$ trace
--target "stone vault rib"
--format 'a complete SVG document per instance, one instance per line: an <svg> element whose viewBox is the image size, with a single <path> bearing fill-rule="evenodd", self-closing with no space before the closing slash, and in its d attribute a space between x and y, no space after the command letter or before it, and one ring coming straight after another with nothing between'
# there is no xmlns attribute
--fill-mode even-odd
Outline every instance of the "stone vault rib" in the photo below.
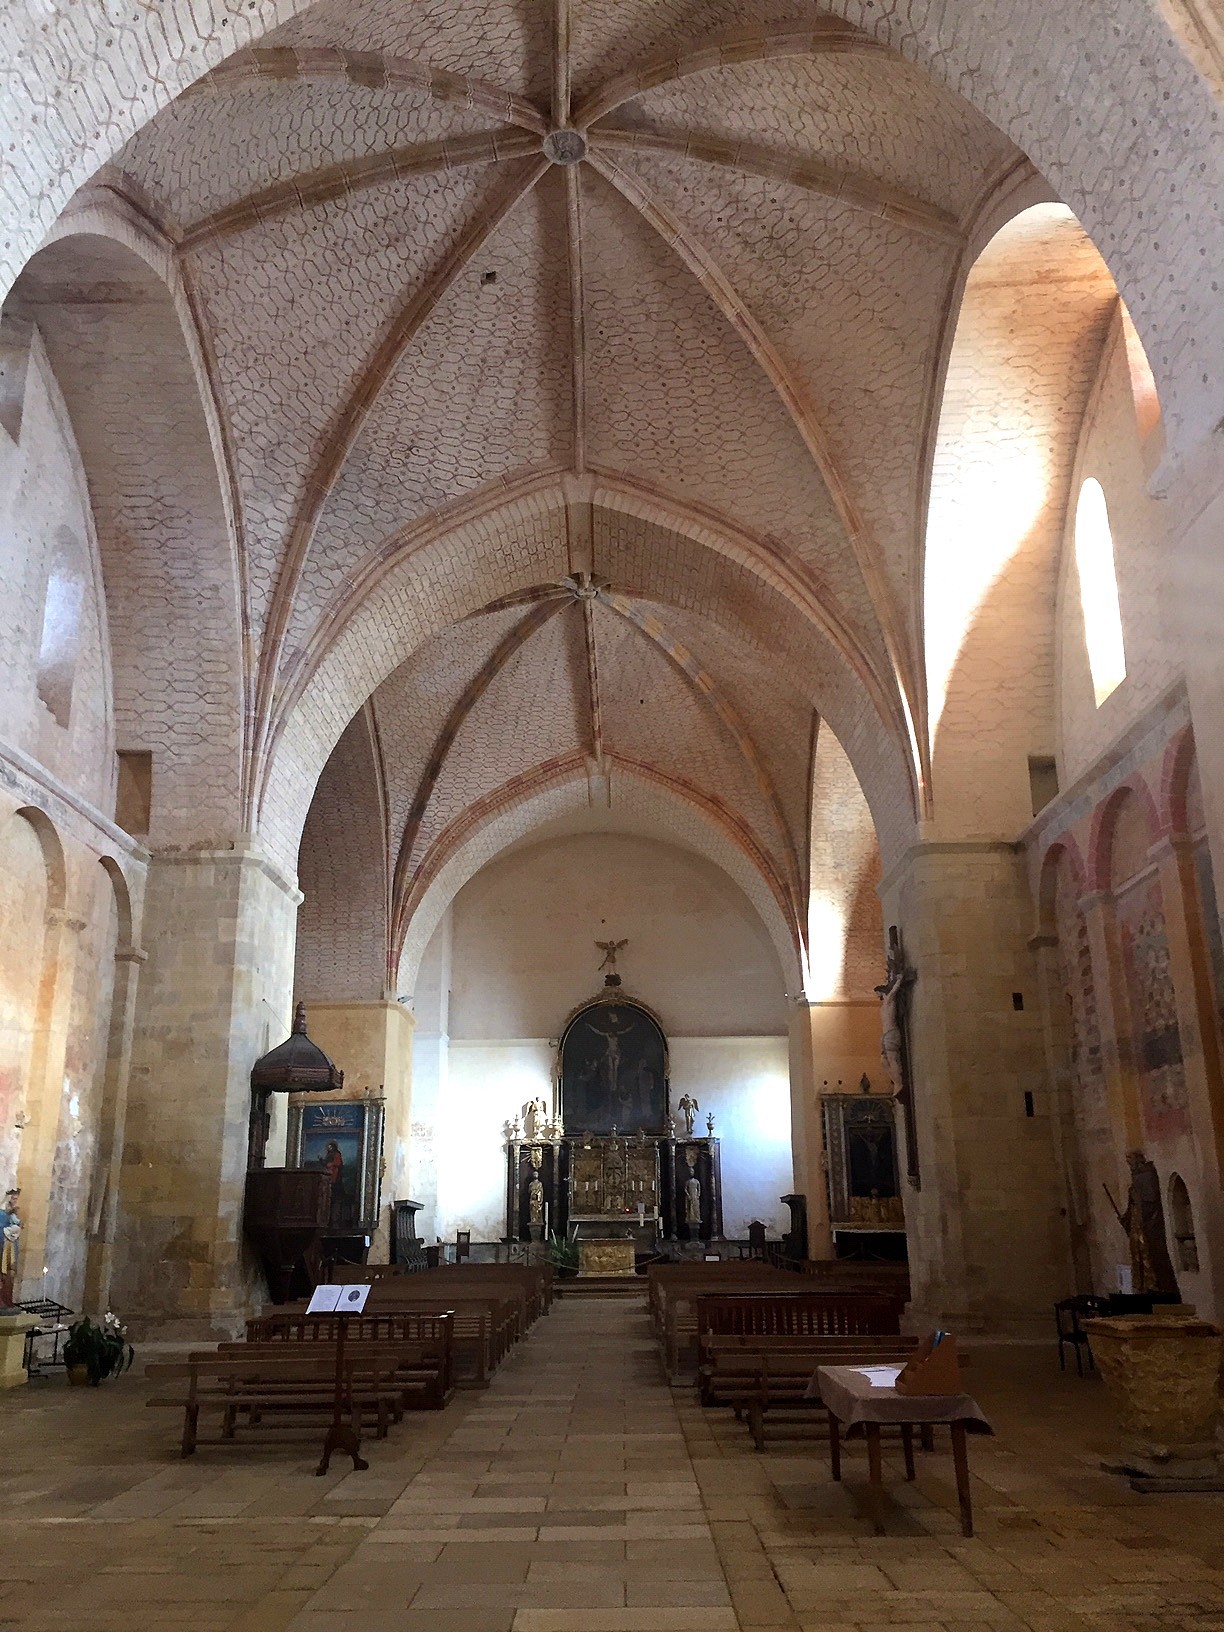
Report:
<svg viewBox="0 0 1224 1632"><path fill-rule="evenodd" d="M350 196L387 181L524 158L540 150L537 136L517 129L504 128L498 131L448 138L441 141L391 149L380 154L326 166L246 196L185 228L179 247L188 251L241 233L296 211Z"/></svg>
<svg viewBox="0 0 1224 1632"><path fill-rule="evenodd" d="M774 152L764 145L697 135L670 135L662 132L606 127L591 133L590 142L595 150L671 154L730 168L751 175L786 182L960 248L965 239L954 216L907 193L856 172L836 168L811 159L802 160Z"/></svg>
<svg viewBox="0 0 1224 1632"><path fill-rule="evenodd" d="M370 89L417 90L439 101L455 103L483 111L502 121L543 135L549 124L533 103L488 81L410 59L331 47L262 47L240 51L189 87L183 94L190 98L246 81L268 82L301 80L348 83Z"/></svg>
<svg viewBox="0 0 1224 1632"><path fill-rule="evenodd" d="M913 720L912 666L897 603L865 522L833 456L806 389L711 254L636 174L626 170L606 154L591 151L588 162L633 205L684 263L713 302L740 335L780 398L808 449L834 504L872 600L900 694L906 739L912 756L911 778L918 766Z"/></svg>
<svg viewBox="0 0 1224 1632"><path fill-rule="evenodd" d="M265 750L280 662L297 587L321 511L368 417L402 356L461 272L550 166L542 157L512 178L470 223L433 272L396 314L378 345L363 366L352 390L334 418L305 482L288 537L262 649L257 698L257 747L264 760L264 779L270 762Z"/></svg>
<svg viewBox="0 0 1224 1632"><path fill-rule="evenodd" d="M797 848L773 780L763 762L749 731L714 679L698 662L685 645L674 637L654 614L647 613L625 594L606 588L598 591L598 598L659 649L681 675L701 704L710 709L735 745L759 790L774 821L788 873L789 910L798 918L798 890L801 868Z"/></svg>
<svg viewBox="0 0 1224 1632"><path fill-rule="evenodd" d="M732 65L786 57L857 53L891 55L891 51L840 19L825 17L764 27L751 27L715 37L679 54L663 52L649 58L593 90L574 111L572 124L583 131L624 103L657 86Z"/></svg>
<svg viewBox="0 0 1224 1632"><path fill-rule="evenodd" d="M392 881L393 911L406 896L410 883L409 872L413 847L431 797L450 750L467 718L494 679L527 641L570 603L568 595L564 601L553 600L538 604L510 629L460 694L439 731L411 804L400 841Z"/></svg>

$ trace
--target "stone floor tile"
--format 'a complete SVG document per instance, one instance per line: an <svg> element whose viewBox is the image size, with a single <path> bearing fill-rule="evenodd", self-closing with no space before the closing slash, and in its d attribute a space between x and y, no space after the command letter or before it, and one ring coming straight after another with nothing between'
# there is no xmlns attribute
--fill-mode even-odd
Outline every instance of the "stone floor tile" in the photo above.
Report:
<svg viewBox="0 0 1224 1632"><path fill-rule="evenodd" d="M371 1471L312 1478L312 1456L296 1448L237 1448L179 1463L165 1420L145 1411L138 1377L110 1385L107 1413L69 1419L69 1390L22 1390L0 1400L7 1505L0 1515L0 1629L19 1632L132 1632L134 1603L139 1632L452 1632L719 1632L719 1628L843 1632L1224 1632L1224 1499L1138 1497L1098 1468L1112 1435L1099 1384L1061 1381L1044 1350L1001 1348L975 1354L974 1385L998 1432L970 1445L978 1535L961 1538L947 1453L919 1460L919 1480L906 1486L893 1455L885 1456L887 1535L874 1536L861 1508L862 1450L852 1453L845 1486L832 1485L820 1445L790 1441L757 1454L730 1412L701 1411L688 1388L672 1391L658 1378L640 1307L560 1305L509 1359L486 1394L461 1393L445 1413L414 1418L371 1447Z"/></svg>
<svg viewBox="0 0 1224 1632"><path fill-rule="evenodd" d="M714 1608L626 1608L588 1611L526 1609L518 1611L513 1623L513 1632L741 1632L733 1611Z"/></svg>

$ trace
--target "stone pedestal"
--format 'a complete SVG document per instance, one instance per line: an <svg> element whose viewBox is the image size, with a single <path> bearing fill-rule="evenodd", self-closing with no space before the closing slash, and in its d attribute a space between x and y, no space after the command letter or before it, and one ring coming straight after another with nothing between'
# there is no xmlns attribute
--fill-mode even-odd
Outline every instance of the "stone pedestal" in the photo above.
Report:
<svg viewBox="0 0 1224 1632"><path fill-rule="evenodd" d="M23 1385L29 1380L23 1363L26 1334L38 1324L34 1317L23 1313L0 1314L0 1390Z"/></svg>
<svg viewBox="0 0 1224 1632"><path fill-rule="evenodd" d="M1215 1436L1220 1413L1220 1372L1224 1349L1224 1332L1214 1324L1187 1316L1105 1317L1086 1322L1094 1356L1118 1419L1123 1454L1122 1469L1140 1476L1190 1480L1216 1479L1220 1473Z"/></svg>

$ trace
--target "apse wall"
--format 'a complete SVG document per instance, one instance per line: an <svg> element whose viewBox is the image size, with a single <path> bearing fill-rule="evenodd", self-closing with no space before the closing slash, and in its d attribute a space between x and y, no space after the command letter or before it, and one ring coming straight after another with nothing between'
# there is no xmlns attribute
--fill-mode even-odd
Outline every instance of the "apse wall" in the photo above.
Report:
<svg viewBox="0 0 1224 1632"><path fill-rule="evenodd" d="M792 1188L787 1013L782 972L766 930L745 896L721 871L697 855L656 840L618 833L579 833L526 843L506 853L465 885L429 944L413 996L415 1020L411 1194L427 1206L419 1222L427 1239L471 1228L474 1239L498 1239L503 1232L504 1124L538 1093L551 1099L556 1041L569 1013L602 989L596 940L628 940L618 964L626 993L656 1011L669 1038L672 1101L689 1091L701 1105L700 1128L711 1109L722 1145L724 1224L727 1235L744 1235L748 1219L760 1217L777 1233L786 1223L779 1197Z"/></svg>

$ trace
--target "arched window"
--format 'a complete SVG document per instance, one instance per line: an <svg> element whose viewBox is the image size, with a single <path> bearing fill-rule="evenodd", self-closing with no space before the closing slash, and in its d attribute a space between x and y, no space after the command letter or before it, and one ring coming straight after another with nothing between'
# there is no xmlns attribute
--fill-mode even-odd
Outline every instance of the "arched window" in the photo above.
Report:
<svg viewBox="0 0 1224 1632"><path fill-rule="evenodd" d="M1097 708L1101 706L1126 676L1126 668L1122 625L1114 557L1114 548L1105 496L1099 480L1089 477L1081 485L1075 520L1075 553L1088 658Z"/></svg>
<svg viewBox="0 0 1224 1632"><path fill-rule="evenodd" d="M74 680L80 642L80 631L85 585L80 545L68 528L59 527L45 593L36 682L38 695L58 725L65 728L69 725Z"/></svg>

